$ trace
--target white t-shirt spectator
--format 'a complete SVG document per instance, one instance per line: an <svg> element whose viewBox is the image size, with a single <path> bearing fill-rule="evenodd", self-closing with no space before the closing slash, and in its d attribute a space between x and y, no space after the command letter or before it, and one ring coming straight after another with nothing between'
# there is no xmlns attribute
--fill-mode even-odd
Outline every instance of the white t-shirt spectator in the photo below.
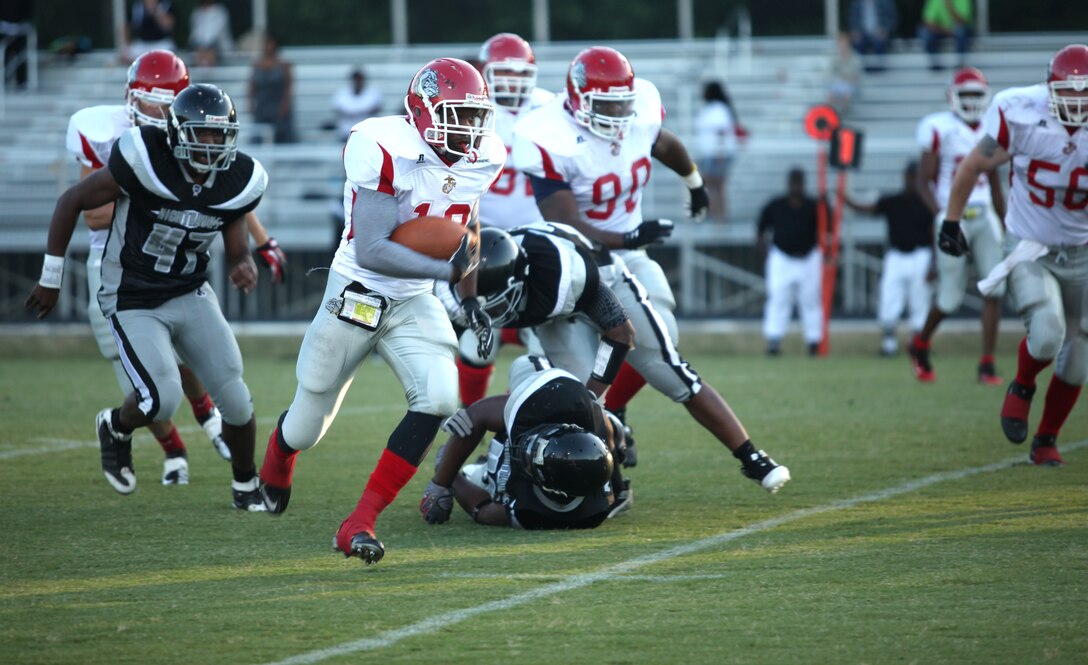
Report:
<svg viewBox="0 0 1088 665"><path fill-rule="evenodd" d="M704 105L694 121L695 141L698 158L708 159L733 156L737 150L736 123L732 112L726 104L720 101L713 101Z"/></svg>
<svg viewBox="0 0 1088 665"><path fill-rule="evenodd" d="M331 101L331 105L336 114L337 131L340 136L346 138L354 125L378 113L382 104L382 94L374 85L365 85L359 93L355 92L352 84L348 84L334 94Z"/></svg>

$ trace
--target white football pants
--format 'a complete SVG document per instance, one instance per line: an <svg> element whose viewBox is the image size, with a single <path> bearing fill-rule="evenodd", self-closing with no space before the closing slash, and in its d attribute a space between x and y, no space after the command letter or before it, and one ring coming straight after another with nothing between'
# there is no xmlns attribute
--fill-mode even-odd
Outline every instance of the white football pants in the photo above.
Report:
<svg viewBox="0 0 1088 665"><path fill-rule="evenodd" d="M767 301L765 307L763 330L766 340L779 340L785 335L795 304L799 307L803 328L803 334L806 344L819 343L822 337L823 318L822 301L822 255L819 249L813 249L807 256L799 258L791 257L772 245L766 261L766 281Z"/></svg>

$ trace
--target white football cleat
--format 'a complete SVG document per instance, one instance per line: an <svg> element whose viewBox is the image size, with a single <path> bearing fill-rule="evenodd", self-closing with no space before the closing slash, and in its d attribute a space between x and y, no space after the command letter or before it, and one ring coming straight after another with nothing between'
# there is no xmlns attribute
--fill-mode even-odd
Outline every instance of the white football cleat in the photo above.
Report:
<svg viewBox="0 0 1088 665"><path fill-rule="evenodd" d="M178 456L180 457L165 458L163 468L162 485L185 485L189 484L189 469L186 456Z"/></svg>
<svg viewBox="0 0 1088 665"><path fill-rule="evenodd" d="M222 435L222 420L221 415L217 408L213 408L210 414L201 424L201 425L216 451L223 460L230 461L232 457L230 450Z"/></svg>

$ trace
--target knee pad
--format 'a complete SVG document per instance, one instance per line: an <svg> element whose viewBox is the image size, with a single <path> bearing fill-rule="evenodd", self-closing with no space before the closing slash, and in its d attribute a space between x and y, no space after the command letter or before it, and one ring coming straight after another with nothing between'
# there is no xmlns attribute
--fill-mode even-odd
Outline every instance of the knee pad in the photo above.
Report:
<svg viewBox="0 0 1088 665"><path fill-rule="evenodd" d="M164 422L171 419L182 402L184 396L179 376L175 375L155 382L154 388L155 392L151 400L149 410L144 409L145 402L141 401L141 410L155 422Z"/></svg>
<svg viewBox="0 0 1088 665"><path fill-rule="evenodd" d="M1053 311L1047 308L1039 307L1026 317L1028 349L1032 356L1040 360L1050 360L1055 358L1059 352L1063 343L1065 335L1065 321Z"/></svg>
<svg viewBox="0 0 1088 665"><path fill-rule="evenodd" d="M420 386L416 393L408 395L408 402L409 410L425 414L447 417L453 414L456 410L459 402L458 387L458 378L456 366L452 359L439 358L430 364L426 377L424 386Z"/></svg>
<svg viewBox="0 0 1088 665"><path fill-rule="evenodd" d="M315 446L322 436L323 417L315 417L307 412L306 406L300 404L297 395L295 400L288 411L281 415L278 430L284 442L292 449L300 451L305 451Z"/></svg>
<svg viewBox="0 0 1088 665"><path fill-rule="evenodd" d="M490 353L485 357L478 355L478 337L472 330L466 329L462 334L459 341L459 352L462 359L468 364L477 367L484 367L493 364L499 353L500 348L500 344L493 344ZM499 335L499 330L493 330L494 335Z"/></svg>
<svg viewBox="0 0 1088 665"><path fill-rule="evenodd" d="M1070 337L1065 341L1065 347L1060 353L1055 368L1055 375L1063 381L1071 385L1085 385L1088 381L1088 330L1084 330L1082 325L1082 330L1069 332Z"/></svg>
<svg viewBox="0 0 1088 665"><path fill-rule="evenodd" d="M251 394L240 375L219 388L218 393L219 401L218 405L224 422L229 425L240 426L248 423L254 412Z"/></svg>

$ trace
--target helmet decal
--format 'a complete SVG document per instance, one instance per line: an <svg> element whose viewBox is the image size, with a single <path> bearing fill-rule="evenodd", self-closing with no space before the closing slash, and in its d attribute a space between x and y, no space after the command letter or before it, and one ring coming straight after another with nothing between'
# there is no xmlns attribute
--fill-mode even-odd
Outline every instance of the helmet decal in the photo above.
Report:
<svg viewBox="0 0 1088 665"><path fill-rule="evenodd" d="M433 98L438 96L440 92L437 73L432 69L428 69L421 73L419 80L417 94L427 98Z"/></svg>
<svg viewBox="0 0 1088 665"><path fill-rule="evenodd" d="M580 89L584 88L587 83L585 64L579 61L575 63L570 72L570 76L576 87Z"/></svg>

